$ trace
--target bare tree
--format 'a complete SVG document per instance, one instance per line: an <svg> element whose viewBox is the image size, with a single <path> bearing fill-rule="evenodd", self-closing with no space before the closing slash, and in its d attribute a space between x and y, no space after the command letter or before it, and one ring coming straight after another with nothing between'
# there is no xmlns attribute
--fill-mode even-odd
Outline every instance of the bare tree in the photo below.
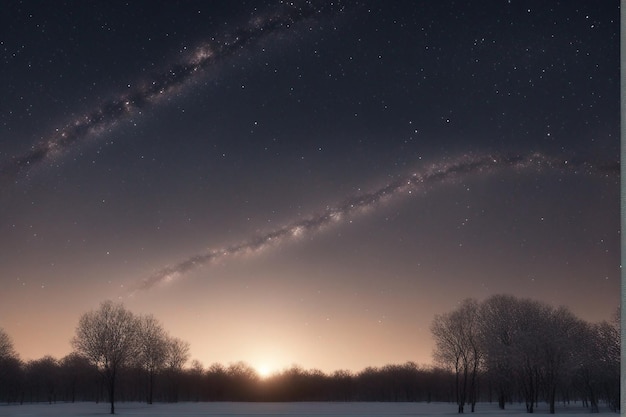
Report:
<svg viewBox="0 0 626 417"><path fill-rule="evenodd" d="M476 390L477 374L482 361L482 353L479 334L479 305L474 299L465 299L457 309L449 313L435 316L431 325L431 331L435 339L436 345L434 357L437 362L446 367L454 369L455 375L455 381L456 399L458 407L458 413L463 413L466 401L471 403L473 413L476 400Z"/></svg>
<svg viewBox="0 0 626 417"><path fill-rule="evenodd" d="M521 387L525 399L527 412L533 413L539 397L541 378L542 380L543 349L545 342L545 335L544 331L549 313L548 307L530 299L521 299L516 302L516 323L513 344L514 353L517 360L515 364L516 375Z"/></svg>
<svg viewBox="0 0 626 417"><path fill-rule="evenodd" d="M352 399L354 388L354 375L348 370L337 370L332 374L331 379L331 385L332 389L331 392L334 397L333 400L345 401L349 401Z"/></svg>
<svg viewBox="0 0 626 417"><path fill-rule="evenodd" d="M42 358L27 362L25 368L27 384L27 393L28 399L32 402L36 402L44 400L51 404L57 400L57 394L60 378L60 369L58 360L48 355Z"/></svg>
<svg viewBox="0 0 626 417"><path fill-rule="evenodd" d="M546 365L549 355L550 365L549 391L554 393L565 354L552 333L559 330L558 320L552 317L552 308L539 302L528 299L520 299L507 295L496 295L486 300L481 307L481 333L486 356L485 360L486 368L497 387L500 408L504 408L505 396L512 391L511 379L517 383L526 403L527 412L533 413L542 387L546 386Z"/></svg>
<svg viewBox="0 0 626 417"><path fill-rule="evenodd" d="M9 335L0 327L0 360L17 356L17 355L14 349L13 343Z"/></svg>
<svg viewBox="0 0 626 417"><path fill-rule="evenodd" d="M229 365L226 371L228 378L228 390L232 400L237 401L255 400L256 389L259 379L259 377L255 369L246 363L240 361Z"/></svg>
<svg viewBox="0 0 626 417"><path fill-rule="evenodd" d="M80 318L72 344L75 350L98 368L104 378L111 406L110 411L114 415L115 391L118 374L121 368L137 355L137 321L132 313L124 308L123 304L115 304L111 301L104 301L98 310L86 313Z"/></svg>
<svg viewBox="0 0 626 417"><path fill-rule="evenodd" d="M174 402L178 402L178 380L184 365L188 361L190 356L189 351L190 348L189 343L178 338L167 336L167 353L165 363L166 369L169 376L171 387L170 401Z"/></svg>
<svg viewBox="0 0 626 417"><path fill-rule="evenodd" d="M62 378L64 383L62 388L63 392L64 401L70 401L73 403L77 400L82 401L91 396L96 392L95 381L96 383L97 372L92 364L84 357L73 351L59 361Z"/></svg>
<svg viewBox="0 0 626 417"><path fill-rule="evenodd" d="M153 399L155 377L158 372L164 368L169 354L168 338L166 333L159 322L151 315L139 317L137 321L138 329L137 336L138 348L137 363L147 372L148 384L147 403L152 405Z"/></svg>
<svg viewBox="0 0 626 417"><path fill-rule="evenodd" d="M621 344L620 339L620 324L618 320L614 320L612 323L605 321L599 323L594 326L595 333L594 354L596 361L596 366L599 372L600 392L613 411L620 411L620 373L621 357L620 348Z"/></svg>
<svg viewBox="0 0 626 417"><path fill-rule="evenodd" d="M516 322L515 307L517 300L511 295L495 295L482 302L480 307L481 343L484 349L487 374L496 391L500 409L504 409L506 402L512 394L514 388L511 376L516 358L513 349Z"/></svg>
<svg viewBox="0 0 626 417"><path fill-rule="evenodd" d="M191 361L191 366L188 372L190 383L186 388L189 396L191 400L196 401L200 401L202 395L203 385L203 379L205 371L202 363L199 360L195 359Z"/></svg>
<svg viewBox="0 0 626 417"><path fill-rule="evenodd" d="M599 345L599 325L595 324L586 323L581 330L581 343L576 346L575 359L578 364L573 379L576 388L583 399L583 405L590 407L592 413L599 413L599 396L602 386L602 372L598 353Z"/></svg>
<svg viewBox="0 0 626 417"><path fill-rule="evenodd" d="M169 369L174 370L180 371L189 359L190 356L189 351L190 347L189 343L180 339L175 337L167 336L167 348L166 365Z"/></svg>
<svg viewBox="0 0 626 417"><path fill-rule="evenodd" d="M551 414L555 413L556 394L558 385L563 383L565 371L574 367L573 356L574 347L581 344L580 336L583 332L584 323L576 317L565 306L555 310L551 309L547 310L547 316L544 317L544 323L539 323L538 329L541 333L543 355L542 360L542 379L545 386L546 394L549 405L549 410Z"/></svg>
<svg viewBox="0 0 626 417"><path fill-rule="evenodd" d="M211 401L224 401L227 399L228 391L227 387L228 377L227 371L224 366L218 363L215 363L210 365L206 372L206 376L207 398Z"/></svg>
<svg viewBox="0 0 626 417"><path fill-rule="evenodd" d="M565 306L557 309L540 302L529 299L520 299L507 295L495 295L484 301L481 306L481 333L485 356L485 366L487 374L498 391L499 408L504 408L505 400L515 389L510 381L515 381L526 403L527 412L532 414L541 396L549 403L550 414L555 412L557 390L573 377L571 369L586 363L587 359L578 352L580 347L588 343L584 334L591 334L585 328L584 322L576 317ZM589 377L588 368L579 369L578 380L582 381Z"/></svg>
<svg viewBox="0 0 626 417"><path fill-rule="evenodd" d="M9 335L0 327L0 400L4 400L8 403L17 400L21 382L22 372L22 363L14 349L13 343Z"/></svg>

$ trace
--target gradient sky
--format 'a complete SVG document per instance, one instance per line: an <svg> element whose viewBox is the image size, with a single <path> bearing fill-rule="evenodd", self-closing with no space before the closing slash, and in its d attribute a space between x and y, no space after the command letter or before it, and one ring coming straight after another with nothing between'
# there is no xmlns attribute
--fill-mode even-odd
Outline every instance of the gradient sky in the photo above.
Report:
<svg viewBox="0 0 626 417"><path fill-rule="evenodd" d="M245 361L258 368L280 369L295 364L328 372L411 361L430 365L433 344L428 327L434 315L452 310L463 298L508 293L567 307L589 322L608 319L619 304L619 181L614 169L619 159L619 1L554 1L409 1L373 2L173 1L8 2L0 13L0 322L23 359L67 355L79 316L107 299L120 300L136 314L153 313L172 335L190 342L192 357L206 364ZM495 169L469 169L426 184L395 189L392 197L347 210L351 202L363 201L387 185L467 162L513 155L532 159L536 151L554 163L521 167L498 162ZM336 219L318 228L310 220L336 212ZM184 269L195 257L209 254L209 261ZM160 276L149 289L141 286Z"/></svg>

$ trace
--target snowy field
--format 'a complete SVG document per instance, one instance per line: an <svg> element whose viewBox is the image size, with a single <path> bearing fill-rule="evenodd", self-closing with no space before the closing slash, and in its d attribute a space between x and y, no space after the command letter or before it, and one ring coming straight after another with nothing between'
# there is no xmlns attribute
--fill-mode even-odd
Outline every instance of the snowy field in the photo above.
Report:
<svg viewBox="0 0 626 417"><path fill-rule="evenodd" d="M122 403L116 404L116 415L122 416L189 417L212 416L218 417L235 416L241 417L252 416L266 416L340 417L349 416L377 417L414 416L457 416L455 405L447 403L323 403L187 403L165 404ZM4 405L0 406L0 416L31 417L81 417L104 416L109 414L109 404L76 403L74 404L44 404ZM476 413L471 414L468 407L466 415L495 417L526 415L525 406L516 404L503 411L497 409L497 404L478 404ZM590 413L578 403L566 408L562 406L557 408L557 415L588 417L599 415ZM535 415L549 416L547 406L540 404L539 408L535 411ZM618 415L602 407L600 413L606 415Z"/></svg>

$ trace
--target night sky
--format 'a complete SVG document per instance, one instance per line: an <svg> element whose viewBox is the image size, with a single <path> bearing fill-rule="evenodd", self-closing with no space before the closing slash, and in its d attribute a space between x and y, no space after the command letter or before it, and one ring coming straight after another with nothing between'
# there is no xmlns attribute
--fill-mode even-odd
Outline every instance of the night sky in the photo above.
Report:
<svg viewBox="0 0 626 417"><path fill-rule="evenodd" d="M154 314L171 334L191 343L191 356L207 365L242 360L259 369L277 370L294 364L327 372L410 361L430 365L433 344L428 327L434 315L452 310L464 298L506 293L569 307L577 316L592 322L609 319L619 304L619 1L375 1L363 2L199 1L104 1L6 2L0 12L0 322L24 360L67 355L79 316L111 298L137 314Z"/></svg>

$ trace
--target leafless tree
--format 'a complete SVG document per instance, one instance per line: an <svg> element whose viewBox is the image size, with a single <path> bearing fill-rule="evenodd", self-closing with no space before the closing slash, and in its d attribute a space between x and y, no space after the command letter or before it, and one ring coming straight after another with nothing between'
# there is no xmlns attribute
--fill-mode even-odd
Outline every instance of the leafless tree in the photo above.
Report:
<svg viewBox="0 0 626 417"><path fill-rule="evenodd" d="M75 352L73 352L62 358L59 362L63 383L62 387L64 400L74 403L76 400L83 401L96 393L96 389L95 382L96 382L97 372L92 364L84 357Z"/></svg>
<svg viewBox="0 0 626 417"><path fill-rule="evenodd" d="M123 304L115 304L111 301L104 301L98 310L86 313L80 318L72 344L75 350L97 367L103 376L108 393L111 406L110 411L112 415L115 411L115 405L116 383L120 369L138 355L137 332L137 321L132 313L124 308Z"/></svg>
<svg viewBox="0 0 626 417"><path fill-rule="evenodd" d="M543 330L548 319L549 313L548 307L536 301L528 299L522 299L516 301L516 323L513 344L512 344L515 357L515 374L521 386L525 400L527 413L533 413L539 398L543 360L543 347L545 343L545 334Z"/></svg>
<svg viewBox="0 0 626 417"><path fill-rule="evenodd" d="M9 335L0 327L0 399L9 402L17 400L20 390L22 367L22 363L14 349L13 343Z"/></svg>
<svg viewBox="0 0 626 417"><path fill-rule="evenodd" d="M25 370L27 383L27 398L32 402L36 402L41 400L45 400L50 404L57 402L57 390L59 386L60 376L60 369L58 360L48 355L39 359L30 361L26 363Z"/></svg>
<svg viewBox="0 0 626 417"><path fill-rule="evenodd" d="M516 322L515 309L516 299L509 295L495 295L482 302L480 309L481 323L481 341L485 355L485 362L488 376L496 391L500 409L504 409L507 401L510 397L514 389L512 378L515 357L513 349Z"/></svg>
<svg viewBox="0 0 626 417"><path fill-rule="evenodd" d="M598 373L597 378L598 388L599 392L613 410L620 411L620 366L621 362L620 345L620 324L617 319L612 322L603 321L593 326L594 336L594 342L592 346L594 365Z"/></svg>
<svg viewBox="0 0 626 417"><path fill-rule="evenodd" d="M589 407L592 413L599 413L599 397L602 386L602 371L600 366L598 366L601 362L598 357L599 331L599 325L590 323L586 323L581 330L581 342L577 347L575 354L575 359L578 364L573 377L573 382L583 400L583 404Z"/></svg>
<svg viewBox="0 0 626 417"><path fill-rule="evenodd" d="M529 299L520 299L506 295L496 295L485 301L481 308L481 332L486 358L486 366L490 375L494 380L499 390L499 406L504 409L505 394L511 387L510 379L515 379L526 402L527 412L532 413L538 400L543 377L546 351L550 337L547 327L550 322L551 307Z"/></svg>
<svg viewBox="0 0 626 417"><path fill-rule="evenodd" d="M466 402L471 402L473 412L476 399L476 390L477 374L482 362L482 349L480 344L479 325L479 305L474 299L465 299L457 309L449 313L435 316L431 325L431 331L435 339L436 345L434 356L435 360L443 366L453 369L455 374L456 399L458 407L458 413L463 413Z"/></svg>
<svg viewBox="0 0 626 417"><path fill-rule="evenodd" d="M228 378L228 393L233 401L243 401L247 399L255 400L257 386L260 379L255 369L246 363L240 361L235 363L231 363L227 368L226 371Z"/></svg>
<svg viewBox="0 0 626 417"><path fill-rule="evenodd" d="M203 364L199 360L195 359L191 361L191 366L188 372L190 383L187 387L188 394L190 398L194 401L200 401L202 394L204 373L205 373Z"/></svg>
<svg viewBox="0 0 626 417"><path fill-rule="evenodd" d="M550 413L555 414L556 393L558 385L564 383L564 376L568 369L572 369L576 364L573 360L573 353L577 346L582 343L581 336L585 324L566 308L562 307L557 309L543 309L547 313L543 323L538 323L538 330L541 334L542 362L542 379L546 392Z"/></svg>
<svg viewBox="0 0 626 417"><path fill-rule="evenodd" d="M147 403L152 405L153 399L155 378L158 372L164 368L170 352L168 342L168 337L161 325L151 314L146 316L141 316L137 319L138 333L137 331L138 353L136 358L138 365L146 371L148 382Z"/></svg>
<svg viewBox="0 0 626 417"><path fill-rule="evenodd" d="M0 327L0 360L12 357L16 357L17 355L14 349L13 343L9 335Z"/></svg>
<svg viewBox="0 0 626 417"><path fill-rule="evenodd" d="M175 337L167 336L167 346L166 367L171 370L175 370L180 371L189 359L190 354L189 353L190 346L188 342L184 341L181 339Z"/></svg>
<svg viewBox="0 0 626 417"><path fill-rule="evenodd" d="M584 345L584 322L576 317L565 307L555 308L540 302L528 299L520 299L507 295L495 295L481 303L481 334L485 355L485 366L488 375L498 391L498 400L500 407L504 408L505 400L514 390L513 384L516 383L526 402L527 412L532 413L541 396L548 402L551 414L555 412L556 397L559 386L563 386L572 376L572 371L582 359L576 357L578 347Z"/></svg>
<svg viewBox="0 0 626 417"><path fill-rule="evenodd" d="M348 370L336 370L331 376L331 385L332 389L331 392L334 397L333 400L338 401L349 401L352 399L354 390L354 375Z"/></svg>
<svg viewBox="0 0 626 417"><path fill-rule="evenodd" d="M165 368L169 377L170 383L170 401L174 402L178 402L178 381L183 367L189 359L190 356L189 351L190 347L189 343L178 338L167 336L166 342L167 352L165 363Z"/></svg>
<svg viewBox="0 0 626 417"><path fill-rule="evenodd" d="M223 365L218 363L215 363L210 365L205 374L205 378L207 390L207 398L211 401L224 401L227 399L228 391L227 386L228 376L227 371Z"/></svg>

